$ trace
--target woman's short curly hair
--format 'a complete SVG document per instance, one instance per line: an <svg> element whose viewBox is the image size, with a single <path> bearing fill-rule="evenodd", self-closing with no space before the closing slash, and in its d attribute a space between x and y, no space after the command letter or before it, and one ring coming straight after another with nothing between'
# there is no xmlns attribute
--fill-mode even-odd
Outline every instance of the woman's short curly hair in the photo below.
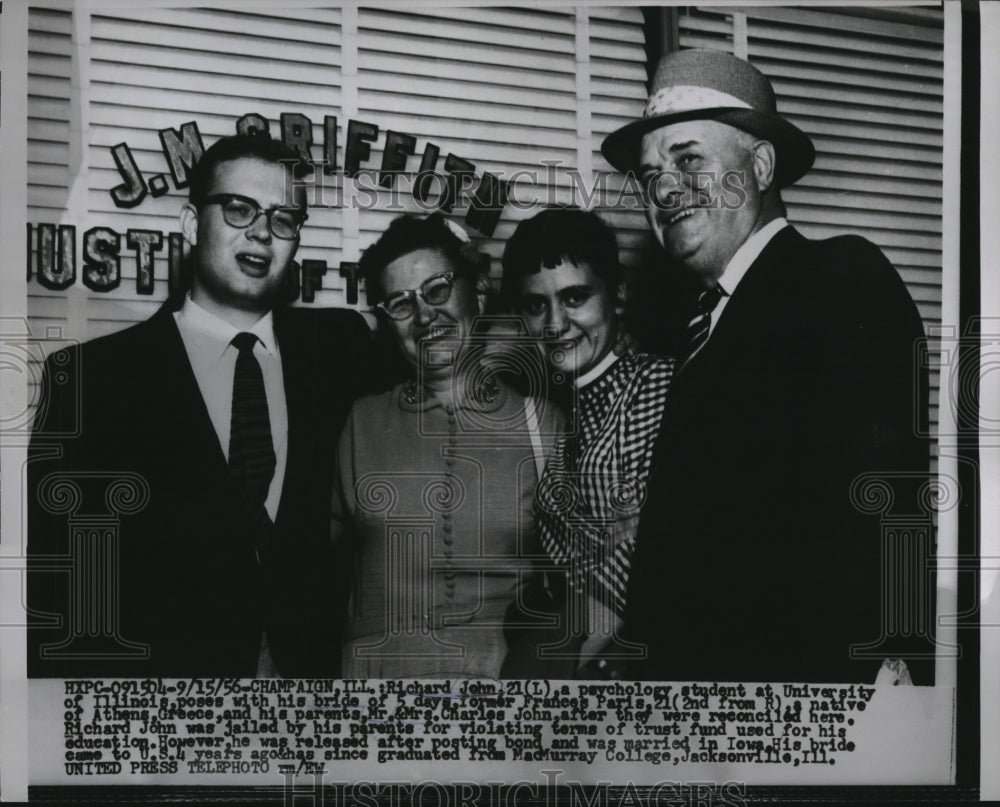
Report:
<svg viewBox="0 0 1000 807"><path fill-rule="evenodd" d="M384 300L384 287L382 283L382 274L386 266L400 257L421 249L437 250L445 256L458 276L476 279L483 273L483 265L476 247L468 238L461 238L462 229L450 222L440 213L434 213L427 216L403 215L393 220L383 234L365 250L359 262L359 272L365 281L368 304L373 306Z"/></svg>
<svg viewBox="0 0 1000 807"><path fill-rule="evenodd" d="M553 268L565 261L578 265L587 264L597 276L602 278L611 294L624 280L624 271L620 263L616 235L609 225L594 212L570 207L554 207L544 209L532 217L519 223L505 248L502 261L503 271L499 295L501 306L511 311L517 298L521 279L540 271L542 267Z"/></svg>

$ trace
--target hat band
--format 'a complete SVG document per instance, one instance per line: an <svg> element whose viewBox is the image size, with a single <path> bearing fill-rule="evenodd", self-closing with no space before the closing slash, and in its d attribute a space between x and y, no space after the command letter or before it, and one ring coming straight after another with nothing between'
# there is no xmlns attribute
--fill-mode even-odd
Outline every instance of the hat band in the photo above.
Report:
<svg viewBox="0 0 1000 807"><path fill-rule="evenodd" d="M671 114L689 112L701 109L724 107L752 108L748 103L732 95L711 88L689 85L675 85L662 88L650 97L645 110L645 118Z"/></svg>

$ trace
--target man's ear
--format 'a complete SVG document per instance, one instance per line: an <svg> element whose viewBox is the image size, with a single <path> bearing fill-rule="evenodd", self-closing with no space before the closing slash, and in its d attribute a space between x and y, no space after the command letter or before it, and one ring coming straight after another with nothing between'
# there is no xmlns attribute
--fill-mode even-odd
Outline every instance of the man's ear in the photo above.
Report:
<svg viewBox="0 0 1000 807"><path fill-rule="evenodd" d="M189 202L183 205L181 209L179 218L183 236L190 246L195 246L197 243L198 219L198 212L194 205Z"/></svg>
<svg viewBox="0 0 1000 807"><path fill-rule="evenodd" d="M768 141L757 141L753 147L753 164L755 179L760 193L764 195L771 187L774 180L776 161L776 156L773 144Z"/></svg>
<svg viewBox="0 0 1000 807"><path fill-rule="evenodd" d="M616 315L620 317L624 314L627 301L627 287L625 281L623 280L615 287L615 304L614 308Z"/></svg>
<svg viewBox="0 0 1000 807"><path fill-rule="evenodd" d="M481 274L476 281L475 287L479 316L485 313L487 301L491 290L490 278L485 274Z"/></svg>

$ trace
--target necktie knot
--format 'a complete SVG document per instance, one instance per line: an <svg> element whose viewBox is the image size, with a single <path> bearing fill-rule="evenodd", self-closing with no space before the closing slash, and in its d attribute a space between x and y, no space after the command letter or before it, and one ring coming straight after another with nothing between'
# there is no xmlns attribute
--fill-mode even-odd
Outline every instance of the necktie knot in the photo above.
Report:
<svg viewBox="0 0 1000 807"><path fill-rule="evenodd" d="M720 285L715 285L704 291L700 294L697 302L700 314L711 314L721 300L725 293Z"/></svg>
<svg viewBox="0 0 1000 807"><path fill-rule="evenodd" d="M699 296L696 304L697 310L687 327L685 333L685 346L682 354L685 363L701 348L708 338L711 327L711 315L718 305L725 293L721 286L715 285L704 291Z"/></svg>
<svg viewBox="0 0 1000 807"><path fill-rule="evenodd" d="M231 344L233 344L241 354L252 352L258 339L255 334L247 332L240 332L231 340Z"/></svg>

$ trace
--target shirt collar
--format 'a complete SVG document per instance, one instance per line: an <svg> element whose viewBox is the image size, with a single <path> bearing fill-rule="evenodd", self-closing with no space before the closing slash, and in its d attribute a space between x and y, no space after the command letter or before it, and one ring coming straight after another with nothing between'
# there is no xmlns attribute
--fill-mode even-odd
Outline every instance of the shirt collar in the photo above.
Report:
<svg viewBox="0 0 1000 807"><path fill-rule="evenodd" d="M177 327L192 339L201 353L209 358L213 364L220 361L236 335L242 331L199 305L188 294L177 315ZM271 356L277 358L277 345L272 312L269 311L247 331L258 337L263 348Z"/></svg>
<svg viewBox="0 0 1000 807"><path fill-rule="evenodd" d="M613 350L608 352L600 362L585 373L574 380L574 384L577 389L581 389L603 375L620 357L613 351Z"/></svg>
<svg viewBox="0 0 1000 807"><path fill-rule="evenodd" d="M787 220L783 217L779 217L769 222L745 241L733 255L722 275L718 280L718 284L724 293L731 296L747 271L770 241L779 231L788 226Z"/></svg>

